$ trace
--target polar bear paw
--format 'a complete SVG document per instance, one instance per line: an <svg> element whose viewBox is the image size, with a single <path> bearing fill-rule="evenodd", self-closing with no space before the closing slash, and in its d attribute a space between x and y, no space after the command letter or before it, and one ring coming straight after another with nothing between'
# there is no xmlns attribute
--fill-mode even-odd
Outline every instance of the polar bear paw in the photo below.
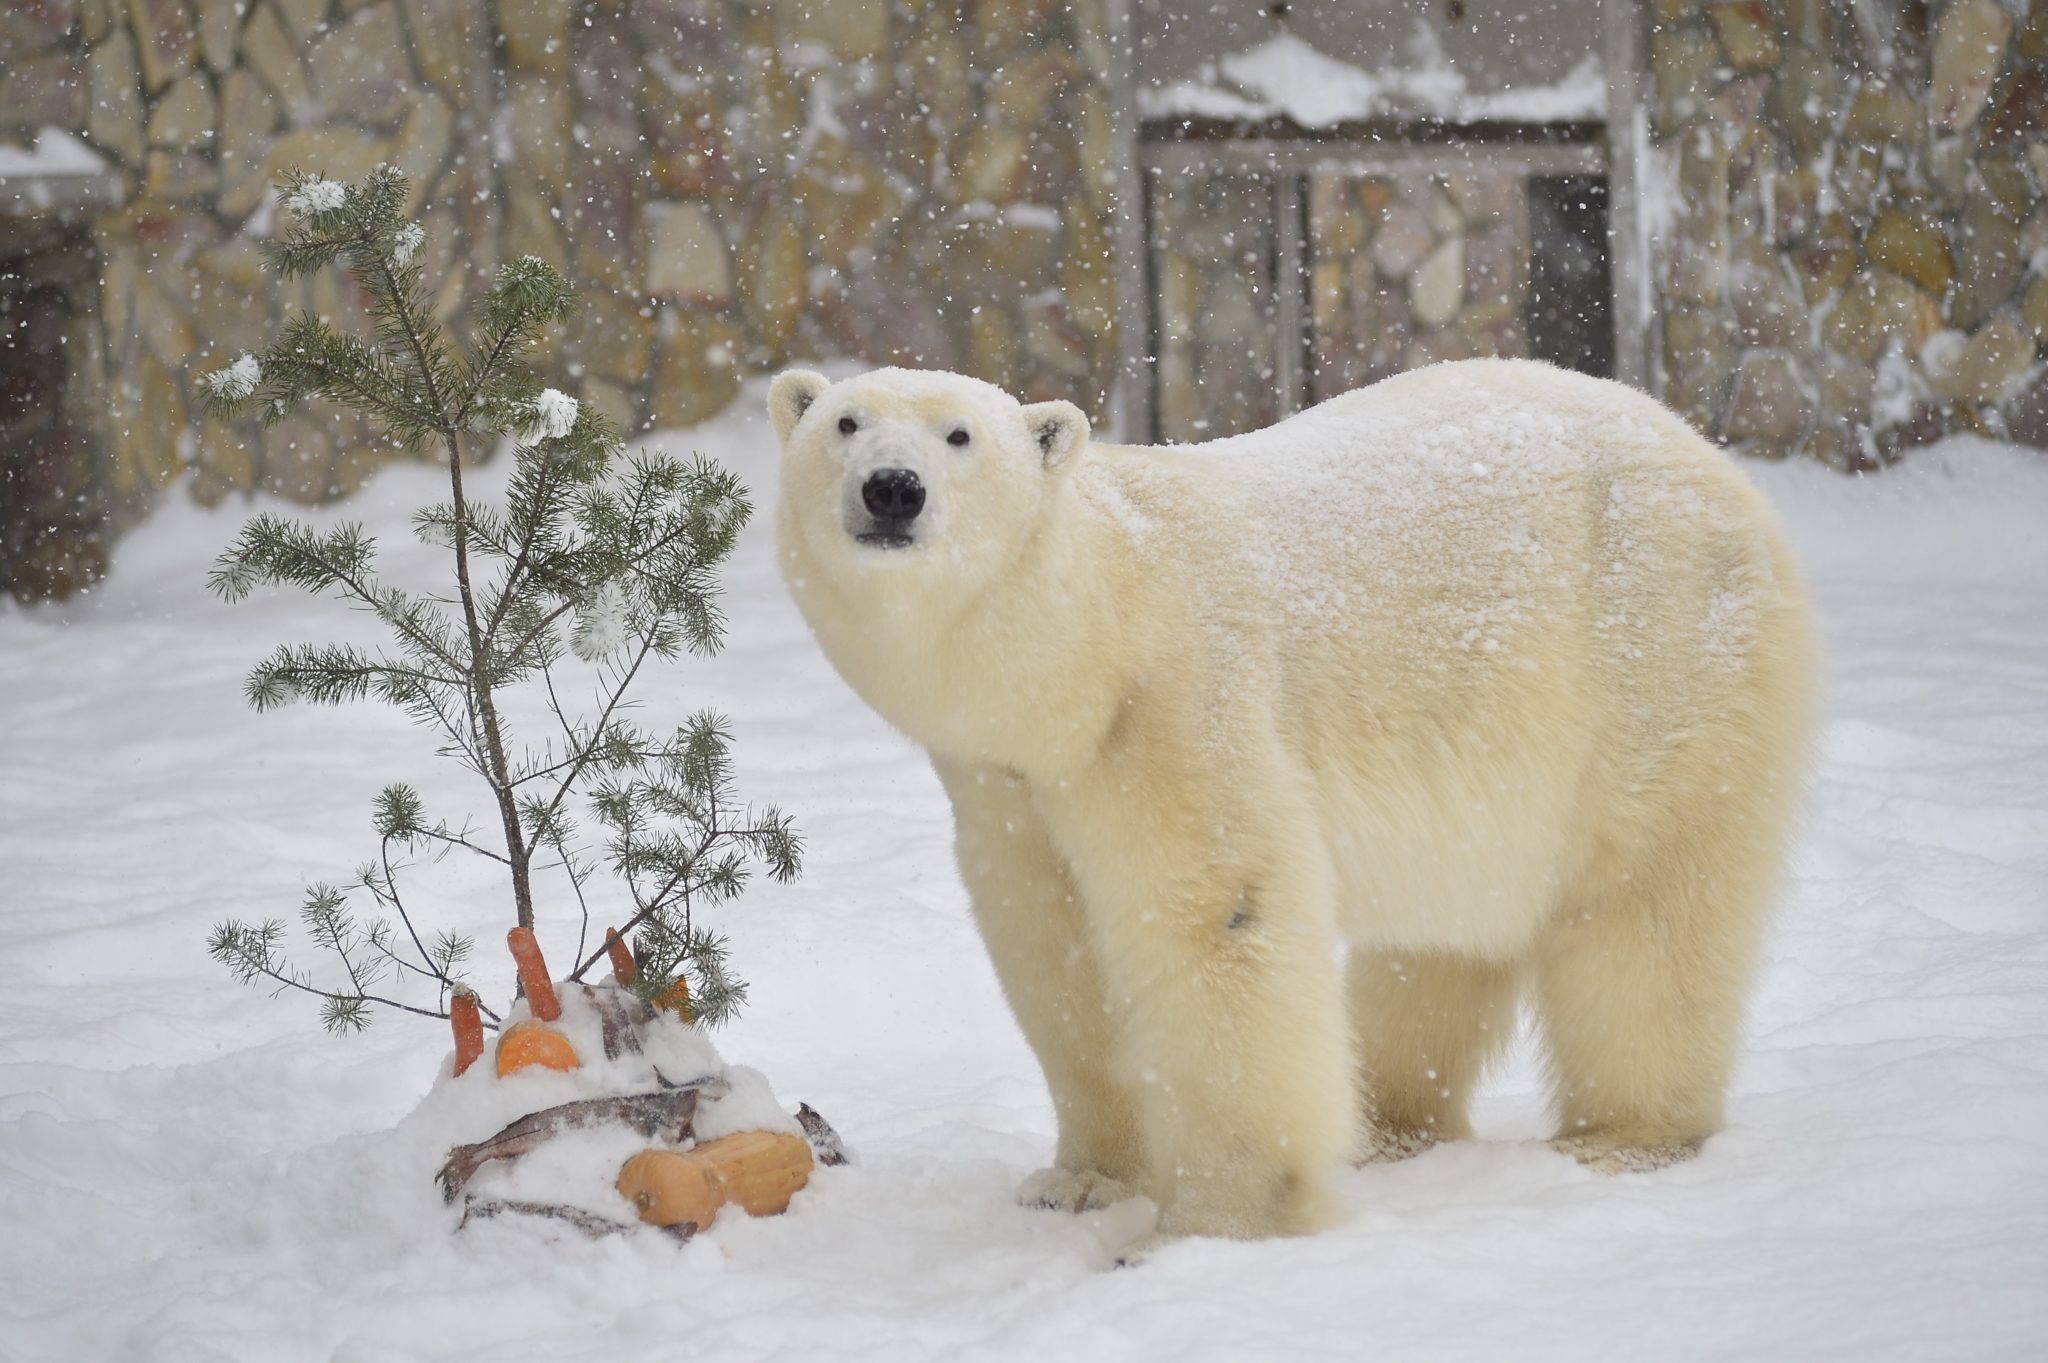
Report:
<svg viewBox="0 0 2048 1363"><path fill-rule="evenodd" d="M1021 1205L1077 1213L1099 1210L1137 1196L1136 1190L1108 1176L1092 1171L1073 1171L1057 1168L1047 1168L1029 1175L1018 1188L1017 1200Z"/></svg>
<svg viewBox="0 0 2048 1363"><path fill-rule="evenodd" d="M1393 1127L1371 1121L1365 1128L1355 1162L1359 1166L1403 1161L1424 1153L1438 1143L1438 1137L1426 1131L1408 1127Z"/></svg>
<svg viewBox="0 0 2048 1363"><path fill-rule="evenodd" d="M1691 1159L1700 1152L1704 1138L1655 1141L1647 1143L1633 1143L1602 1136L1589 1134L1555 1138L1550 1142L1551 1148L1572 1157L1589 1170L1607 1175L1649 1172Z"/></svg>

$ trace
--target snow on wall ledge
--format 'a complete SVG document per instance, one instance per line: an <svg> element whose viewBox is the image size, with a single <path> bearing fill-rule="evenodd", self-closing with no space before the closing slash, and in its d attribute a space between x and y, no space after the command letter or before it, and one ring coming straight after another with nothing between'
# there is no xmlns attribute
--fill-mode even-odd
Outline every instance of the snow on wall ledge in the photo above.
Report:
<svg viewBox="0 0 2048 1363"><path fill-rule="evenodd" d="M1403 58L1378 71L1367 71L1321 51L1296 34L1284 30L1252 48L1205 65L1194 78L1139 92L1140 113L1147 118L1193 117L1253 121L1283 118L1310 129L1382 118L1421 117L1463 122L1489 120L1552 122L1603 118L1606 98L1605 76L1597 56L1589 54L1565 76L1554 83L1487 91L1472 89L1463 74L1448 62L1433 32L1418 22Z"/></svg>

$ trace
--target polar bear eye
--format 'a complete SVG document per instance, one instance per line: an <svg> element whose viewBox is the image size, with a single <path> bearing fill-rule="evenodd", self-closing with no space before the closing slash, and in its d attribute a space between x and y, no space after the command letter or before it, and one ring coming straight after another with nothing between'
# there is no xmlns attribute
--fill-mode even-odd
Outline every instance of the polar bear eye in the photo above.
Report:
<svg viewBox="0 0 2048 1363"><path fill-rule="evenodd" d="M953 430L947 437L947 441L951 446L960 447L967 445L970 439L969 432L963 428Z"/></svg>
<svg viewBox="0 0 2048 1363"><path fill-rule="evenodd" d="M856 432L859 428L858 423L855 419L849 416L842 416L837 423L838 429L841 434L850 435Z"/></svg>

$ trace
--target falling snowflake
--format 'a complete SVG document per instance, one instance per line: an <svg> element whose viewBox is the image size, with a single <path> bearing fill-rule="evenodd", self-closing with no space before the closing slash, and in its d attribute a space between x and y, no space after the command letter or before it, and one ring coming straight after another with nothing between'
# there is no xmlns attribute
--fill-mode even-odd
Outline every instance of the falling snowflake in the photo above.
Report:
<svg viewBox="0 0 2048 1363"><path fill-rule="evenodd" d="M559 438L568 434L575 424L579 410L579 401L555 389L547 387L535 400L531 419L524 434L530 439Z"/></svg>
<svg viewBox="0 0 2048 1363"><path fill-rule="evenodd" d="M393 257L397 265L403 268L411 263L424 239L424 230L420 224L412 223L401 229L396 235L393 248Z"/></svg>
<svg viewBox="0 0 2048 1363"><path fill-rule="evenodd" d="M346 195L346 186L339 182L321 178L315 178L304 183L283 200L285 207L296 214L307 215L334 210L342 206Z"/></svg>
<svg viewBox="0 0 2048 1363"><path fill-rule="evenodd" d="M237 401L247 398L261 381L262 375L260 364L252 354L245 353L228 367L205 375L203 381L214 395L228 401Z"/></svg>
<svg viewBox="0 0 2048 1363"><path fill-rule="evenodd" d="M577 656L587 661L596 661L611 653L627 641L631 634L630 597L623 584L616 579L602 584L590 598L577 606L575 625L571 633L570 646Z"/></svg>

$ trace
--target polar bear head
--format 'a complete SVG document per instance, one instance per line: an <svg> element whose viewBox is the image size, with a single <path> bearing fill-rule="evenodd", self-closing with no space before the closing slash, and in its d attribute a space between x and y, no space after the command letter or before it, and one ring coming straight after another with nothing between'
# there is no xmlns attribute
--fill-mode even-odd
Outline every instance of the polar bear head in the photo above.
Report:
<svg viewBox="0 0 2048 1363"><path fill-rule="evenodd" d="M822 572L841 581L872 575L914 579L921 594L959 590L972 591L1007 566L1038 529L1090 432L1081 409L1063 400L1024 405L989 383L952 373L883 368L836 384L811 371L795 370L778 375L768 394L772 422L783 447L781 526L786 553L806 557Z"/></svg>

